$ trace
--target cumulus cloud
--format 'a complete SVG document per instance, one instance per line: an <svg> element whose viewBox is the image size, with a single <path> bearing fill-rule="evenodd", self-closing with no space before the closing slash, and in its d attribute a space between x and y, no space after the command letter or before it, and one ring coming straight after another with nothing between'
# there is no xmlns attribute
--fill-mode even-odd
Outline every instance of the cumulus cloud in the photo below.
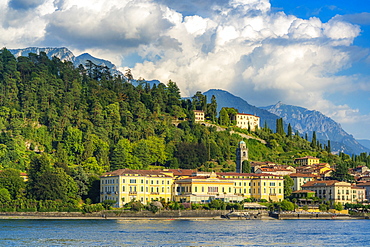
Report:
<svg viewBox="0 0 370 247"><path fill-rule="evenodd" d="M360 27L347 21L356 19L359 25L367 17L369 13L353 16L336 16L327 22L323 22L318 18L303 19L273 10L269 0L207 0L201 1L133 0L11 0L0 4L0 12L5 14L0 17L0 44L14 48L34 45L53 46L67 46L75 52L88 52L95 56L111 60L120 67L126 67L121 62L126 57L140 58L132 69L135 76L167 82L170 78L177 82L184 96L190 96L199 90L203 91L213 88L225 89L256 105L266 105L281 101L285 103L298 105L328 113L336 120L360 114L346 105L337 106L326 99L325 95L355 90L359 84L362 88L369 89L368 82L359 79L360 75L336 75L339 71L349 68L355 60L366 59L366 55L358 55L362 52L352 46L354 40L361 32Z"/></svg>

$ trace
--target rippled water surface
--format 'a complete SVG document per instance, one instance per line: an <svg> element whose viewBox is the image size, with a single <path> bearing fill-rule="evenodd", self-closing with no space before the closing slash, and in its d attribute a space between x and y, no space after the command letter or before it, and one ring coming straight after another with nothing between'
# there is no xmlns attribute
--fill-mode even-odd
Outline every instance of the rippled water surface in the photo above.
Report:
<svg viewBox="0 0 370 247"><path fill-rule="evenodd" d="M270 220L266 221L254 220L211 220L207 221L185 220L17 220L0 220L0 246L370 246L370 221L366 220Z"/></svg>

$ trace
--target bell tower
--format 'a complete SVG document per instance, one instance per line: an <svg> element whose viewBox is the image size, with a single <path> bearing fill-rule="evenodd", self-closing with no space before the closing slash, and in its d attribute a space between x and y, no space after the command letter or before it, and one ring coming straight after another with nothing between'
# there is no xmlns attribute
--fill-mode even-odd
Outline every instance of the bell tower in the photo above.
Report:
<svg viewBox="0 0 370 247"><path fill-rule="evenodd" d="M238 173L242 173L243 169L242 170L243 161L248 160L248 147L247 149L246 144L244 141L240 141L238 145L238 147L236 151L236 172Z"/></svg>

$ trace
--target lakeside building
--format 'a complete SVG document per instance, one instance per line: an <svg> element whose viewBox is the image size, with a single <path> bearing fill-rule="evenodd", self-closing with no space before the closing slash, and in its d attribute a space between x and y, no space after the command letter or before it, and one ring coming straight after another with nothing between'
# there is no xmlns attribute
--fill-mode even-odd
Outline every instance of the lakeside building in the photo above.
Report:
<svg viewBox="0 0 370 247"><path fill-rule="evenodd" d="M263 167L259 168L254 172L258 174L263 173L270 174L279 175L283 176L292 174L295 171L278 166L274 166L276 167Z"/></svg>
<svg viewBox="0 0 370 247"><path fill-rule="evenodd" d="M236 122L236 126L243 129L251 129L251 131L254 131L260 127L260 117L254 115L241 113L238 113L230 119Z"/></svg>
<svg viewBox="0 0 370 247"><path fill-rule="evenodd" d="M365 200L369 202L370 200L370 182L368 181L360 183L359 184L358 182L356 186L362 188L366 189L365 190Z"/></svg>
<svg viewBox="0 0 370 247"><path fill-rule="evenodd" d="M278 202L284 199L283 177L278 175L268 174L238 173L228 173L198 172L190 170L173 169L161 170L138 170L120 169L112 172L108 172L101 176L100 195L100 201L109 200L117 201L114 207L121 207L132 200L138 200L144 203L159 200L198 203L206 203L215 199L219 199L228 202L235 202L252 197L258 200L264 199L268 201Z"/></svg>
<svg viewBox="0 0 370 247"><path fill-rule="evenodd" d="M294 185L292 187L292 191L298 191L302 190L302 188L301 186L310 181L314 181L315 180L315 176L310 174L294 173L293 173L289 175L293 180L294 181Z"/></svg>
<svg viewBox="0 0 370 247"><path fill-rule="evenodd" d="M301 186L303 190L307 190L314 191L317 197L325 200L326 201L332 201L336 203L346 204L347 203L355 203L362 202L365 197L365 189L363 188L355 187L351 184L346 182L342 182L335 180L325 180L323 181L310 181Z"/></svg>
<svg viewBox="0 0 370 247"><path fill-rule="evenodd" d="M220 199L226 202L236 202L240 201L244 199L243 197L234 193L234 182L231 180L217 177L216 173L213 172L207 176L196 176L185 178L186 179L175 180L172 188L173 197L173 201L181 202L200 203L208 203L215 199Z"/></svg>
<svg viewBox="0 0 370 247"><path fill-rule="evenodd" d="M195 118L195 122L204 122L205 118L205 114L204 111L200 110L193 110L193 111Z"/></svg>
<svg viewBox="0 0 370 247"><path fill-rule="evenodd" d="M263 199L269 201L278 202L284 200L284 181L283 176L271 174L242 173L224 172L226 173L217 173L221 177L230 179L234 181L234 190L236 194L242 194L244 197L244 199L250 198L254 198L258 200L262 200Z"/></svg>
<svg viewBox="0 0 370 247"><path fill-rule="evenodd" d="M138 200L144 203L163 199L166 201L170 201L172 196L171 192L171 188L173 181L173 177L156 170L138 170L120 169L112 172L108 172L101 176L100 195L100 201L109 200L113 200L117 202L115 207L121 207L132 200Z"/></svg>
<svg viewBox="0 0 370 247"><path fill-rule="evenodd" d="M306 156L301 158L297 158L294 160L294 164L296 164L302 166L310 166L314 164L319 164L320 159L315 157L310 156Z"/></svg>

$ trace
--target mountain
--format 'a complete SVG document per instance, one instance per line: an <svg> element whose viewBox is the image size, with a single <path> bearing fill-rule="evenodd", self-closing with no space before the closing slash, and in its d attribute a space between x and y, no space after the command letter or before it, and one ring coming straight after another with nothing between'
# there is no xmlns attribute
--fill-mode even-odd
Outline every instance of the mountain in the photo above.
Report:
<svg viewBox="0 0 370 247"><path fill-rule="evenodd" d="M263 128L265 121L269 128L275 131L276 127L276 119L283 118L285 125L285 129L287 130L286 125L290 123L294 131L297 130L303 135L307 133L310 139L312 136L313 131L315 131L318 140L323 144L327 144L328 139L331 141L331 148L334 153L343 152L349 154L359 154L365 152L370 152L369 147L362 145L351 135L344 131L340 125L330 118L317 111L312 111L302 107L287 105L280 102L275 105L264 107L258 107L251 105L243 99L223 90L215 89L210 89L202 94L206 95L209 103L213 94L216 98L218 107L217 111L219 112L222 107L232 107L236 109L241 113L246 113L256 115L260 117L260 124ZM370 140L367 145L370 146Z"/></svg>
<svg viewBox="0 0 370 247"><path fill-rule="evenodd" d="M26 56L30 53L40 54L40 52L45 52L50 59L54 56L59 58L60 60L65 61L70 61L74 63L75 57L73 53L67 48L64 47L60 48L47 48L31 47L27 47L29 48L19 49L9 49L9 50L15 57L22 56Z"/></svg>
<svg viewBox="0 0 370 247"><path fill-rule="evenodd" d="M114 64L107 60L101 59L94 57L87 53L82 54L76 57L69 49L64 47L60 48L49 48L30 47L22 49L8 49L15 57L22 56L26 56L30 53L40 54L40 52L45 52L49 58L56 57L63 61L69 61L73 63L75 67L78 67L80 64L85 65L88 59L96 65L108 67L113 75L118 75L123 76L122 72L119 71Z"/></svg>
<svg viewBox="0 0 370 247"><path fill-rule="evenodd" d="M207 96L207 101L210 102L213 94L216 98L217 102L217 112L219 112L222 107L232 107L238 110L239 113L243 113L255 115L260 117L260 126L263 127L265 123L265 121L270 129L275 130L276 128L276 120L280 118L276 115L268 111L249 104L248 102L243 99L232 94L226 91L218 89L211 89L203 93L203 94Z"/></svg>
<svg viewBox="0 0 370 247"><path fill-rule="evenodd" d="M317 138L321 143L326 144L329 139L331 142L332 151L343 152L349 154L357 154L370 151L370 149L363 146L351 135L342 129L341 125L318 111L309 110L305 108L291 105L287 105L280 102L272 106L262 107L262 108L282 118L286 123L290 123L293 129L298 130L302 134L307 133L310 138L315 130Z"/></svg>
<svg viewBox="0 0 370 247"><path fill-rule="evenodd" d="M364 140L357 140L361 145L369 149L370 149L370 140L362 139Z"/></svg>

